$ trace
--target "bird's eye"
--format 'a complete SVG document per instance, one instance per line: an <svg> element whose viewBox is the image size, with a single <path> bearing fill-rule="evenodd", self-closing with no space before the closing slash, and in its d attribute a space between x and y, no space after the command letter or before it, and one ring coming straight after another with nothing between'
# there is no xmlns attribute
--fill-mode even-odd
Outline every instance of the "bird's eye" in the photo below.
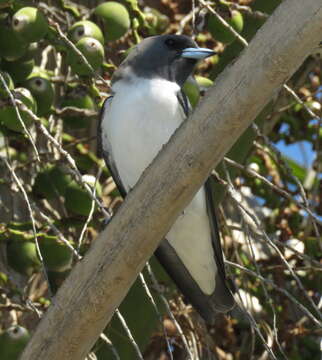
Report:
<svg viewBox="0 0 322 360"><path fill-rule="evenodd" d="M165 44L170 47L173 47L175 44L176 43L174 39L170 38L169 38L165 40Z"/></svg>

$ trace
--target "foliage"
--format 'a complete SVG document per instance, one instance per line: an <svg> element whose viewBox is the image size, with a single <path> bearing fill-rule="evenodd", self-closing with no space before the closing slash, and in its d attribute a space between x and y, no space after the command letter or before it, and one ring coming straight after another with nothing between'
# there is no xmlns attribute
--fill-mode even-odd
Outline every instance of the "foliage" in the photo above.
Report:
<svg viewBox="0 0 322 360"><path fill-rule="evenodd" d="M243 46L234 33L215 17L214 10L248 41L281 1L253 0L213 0L208 5L202 1L156 0L87 1L46 1L0 0L0 165L2 174L0 186L0 304L0 355L12 360L16 359L51 302L54 294L75 263L84 255L99 232L103 229L110 214L115 213L122 200L97 148L96 133L98 114L104 100L110 93L110 81L114 71L132 47L144 37L166 33L182 33L194 36L200 46L215 49L218 55L208 59L198 67L196 80L190 79L184 87L194 107L205 93L217 76L240 52ZM268 346L278 359L319 359L318 304L321 300L321 257L322 179L320 173L322 152L321 109L321 60L317 54L312 54L288 83L299 98L284 89L267 106L227 155L227 159L216 170L219 209L227 268L238 290L236 295L245 311L236 309L230 315L218 315L218 322L210 329L181 296L155 259L132 288L120 308L128 328L116 316L93 348L91 358L106 359L114 358L133 359L138 356L128 333L129 328L146 359L168 359L170 350L174 359L187 358L186 340L194 359L233 359L265 358ZM290 158L277 150L281 146L305 146L313 161Z"/></svg>

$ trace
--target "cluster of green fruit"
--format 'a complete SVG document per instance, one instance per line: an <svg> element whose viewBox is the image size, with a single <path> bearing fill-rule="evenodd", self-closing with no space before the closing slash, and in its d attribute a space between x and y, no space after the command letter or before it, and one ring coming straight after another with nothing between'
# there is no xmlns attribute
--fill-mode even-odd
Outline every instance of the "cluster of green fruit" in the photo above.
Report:
<svg viewBox="0 0 322 360"><path fill-rule="evenodd" d="M210 32L214 39L225 44L229 44L236 40L235 34L226 26L213 14L209 12L207 20L207 30ZM221 0L215 9L218 14L226 21L229 26L238 33L241 33L244 27L244 22L243 15L237 10L230 10L230 4L223 0Z"/></svg>
<svg viewBox="0 0 322 360"><path fill-rule="evenodd" d="M37 246L31 223L12 222L3 227L0 233L0 240L5 247L7 263L10 268L23 275L30 276L45 267L50 286L52 292L56 292L61 283L70 271L73 260L73 253L71 246L76 247L73 243L68 244L59 239L58 236L41 232L37 233ZM87 216L93 207L92 199L84 189L74 182L57 167L53 166L47 168L39 173L36 178L33 189L34 194L40 196L45 196L48 201L53 200L62 194L65 199L65 207L70 213ZM84 223L71 220L64 219L67 227L82 227ZM99 196L101 195L101 187L97 185L96 190ZM6 282L3 278L1 282Z"/></svg>
<svg viewBox="0 0 322 360"><path fill-rule="evenodd" d="M19 100L46 124L46 119L54 110L53 105L56 98L52 72L35 65L35 57L39 62L39 55L43 46L49 44L56 46L51 41L51 35L53 31L42 13L37 8L27 7L16 9L13 2L6 2L7 7L0 6L0 115L1 133L14 136L24 131L22 123L28 128L33 122L32 117L26 113L20 111L20 119L9 95L8 88L15 99ZM58 198L63 199L68 214L87 217L92 207L92 199L88 192L74 181L58 166L51 165L40 170L35 179L32 188L32 192L35 197L45 198L50 202ZM17 230L8 228L5 235L7 258L9 266L18 272L30 276L34 271L39 271L41 264L36 249L35 240L28 230ZM69 30L68 34L70 39L83 54L95 69L102 64L104 53L104 38L100 28L90 21L81 21L75 23ZM72 256L71 251L66 244L60 242L57 237L39 233L38 240L40 249L49 277L65 272L71 266ZM96 105L93 97L90 93L87 86L76 84L66 84L64 95L59 103L62 108L71 106L79 109L96 110ZM115 39L124 34L130 26L129 16L126 9L123 5L111 2L107 7L105 3L96 9L95 14L104 18L104 9L108 8L112 11L119 7L125 14L125 19L118 29L111 22L117 23L117 18L113 15L109 21L110 11L106 17L106 27L109 23L108 40ZM66 60L77 75L85 75L84 68L77 63L79 57L72 57L70 48L66 47L58 50L64 52ZM70 115L63 118L64 124L71 128L80 128L88 126L88 117ZM79 149L79 154L76 159L82 163L81 168L86 170L89 156L84 149ZM93 51L93 43L99 49L99 62ZM97 194L101 193L100 185L97 185ZM64 133L64 139L69 137Z"/></svg>
<svg viewBox="0 0 322 360"><path fill-rule="evenodd" d="M19 223L13 222L6 225L0 233L0 240L5 246L7 262L10 268L23 275L29 276L41 270L42 264L39 255L39 251L43 261L52 291L56 291L61 282L69 272L72 264L73 254L71 247L56 236L41 232L37 233L37 242L40 248L37 249L35 238L31 223ZM65 208L71 214L82 216L88 216L93 206L92 199L88 192L75 182L57 166L48 166L37 174L33 187L33 192L34 196L45 197L48 202L55 201L61 196L64 201ZM77 219L70 218L70 220L66 220L67 227L83 227L83 222L77 222ZM84 181L93 186L95 183L95 177L84 174ZM100 197L101 193L101 188L98 183L96 186L96 192Z"/></svg>
<svg viewBox="0 0 322 360"><path fill-rule="evenodd" d="M54 88L46 71L43 71L39 68L35 66L31 66L31 72L27 75L23 81L19 82L19 74L17 74L21 69L13 67L10 71L9 66L5 66L3 61L2 66L7 72L1 72L2 77L6 83L7 87L11 91L14 98L20 100L26 107L39 116L43 116L48 114L54 101ZM17 132L23 132L23 125L20 120L18 114L6 89L4 84L0 82L0 123L10 130ZM28 127L32 124L32 118L28 113L20 111L21 120L23 121L25 126ZM14 84L13 77L21 86L16 88Z"/></svg>
<svg viewBox="0 0 322 360"><path fill-rule="evenodd" d="M12 227L8 227L1 235L2 240L6 242L7 261L11 268L20 273L29 276L33 273L40 270L41 263L37 251L34 236L28 232L14 229L14 225L8 224ZM70 268L72 261L72 252L68 245L58 240L57 236L55 236L39 233L37 237L40 252L47 270L53 272L64 272Z"/></svg>
<svg viewBox="0 0 322 360"><path fill-rule="evenodd" d="M0 64L2 77L0 83L0 123L11 130L19 132L23 130L22 120L28 128L33 119L25 113L21 113L21 118L20 120L16 110L13 106L7 91L7 87L12 92L15 98L21 101L24 105L35 113L42 115L48 112L53 100L54 95L53 88L46 74L36 67L34 59L37 49L37 43L46 36L49 28L47 21L44 16L38 9L31 7L23 7L17 10L13 5L8 11L0 12ZM14 83L22 85L15 88Z"/></svg>
<svg viewBox="0 0 322 360"><path fill-rule="evenodd" d="M94 23L88 20L76 22L69 30L68 34L70 39L74 42L76 47L84 56L93 69L93 70L97 70L102 66L104 59L104 48L103 46L105 41L115 41L122 37L130 28L130 17L126 7L119 3L111 1L112 2L105 2L97 6L93 13L98 19L102 21L105 35L105 40L101 29ZM73 71L79 75L91 75L92 73L91 69L86 65L76 52L69 51L68 54L68 61Z"/></svg>
<svg viewBox="0 0 322 360"><path fill-rule="evenodd" d="M67 210L76 215L84 216L88 216L92 207L92 199L89 193L79 185L71 179L70 175L66 174L59 166L48 166L37 174L33 187L33 191L35 195L45 198L50 201L56 199L61 196L65 199L64 203ZM84 175L84 180L89 186L94 186L95 178L89 175ZM101 193L101 188L98 182L96 188L96 192L99 196Z"/></svg>
<svg viewBox="0 0 322 360"><path fill-rule="evenodd" d="M76 75L85 76L92 75L92 68L95 72L102 66L104 59L104 36L101 30L95 23L88 20L80 21L73 24L68 31L69 38L91 66L91 69L75 50L57 40L59 37L54 27L50 26L42 12L34 7L22 7L19 1L7 1L0 6L0 100L0 124L13 131L21 133L24 129L22 121L27 128L32 124L32 118L28 113L23 111L18 114L7 91L9 89L15 98L19 100L34 113L41 117L49 114L55 99L55 88L52 81L53 73L35 66L35 59L39 60L39 55L44 45L50 44L65 55L66 62ZM130 16L125 6L119 3L111 1L98 5L92 14L103 24L106 41L117 40L125 34L130 27ZM61 106L72 106L80 108L93 110L95 106L94 101L83 87L79 90L74 85L62 102ZM86 120L80 116L80 121L76 122L72 117L66 117L66 123L72 127L86 127Z"/></svg>

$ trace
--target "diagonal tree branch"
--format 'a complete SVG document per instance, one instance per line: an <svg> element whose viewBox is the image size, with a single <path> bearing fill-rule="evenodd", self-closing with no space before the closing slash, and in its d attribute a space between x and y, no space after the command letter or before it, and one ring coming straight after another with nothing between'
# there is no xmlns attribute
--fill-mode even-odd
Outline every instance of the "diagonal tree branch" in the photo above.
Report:
<svg viewBox="0 0 322 360"><path fill-rule="evenodd" d="M22 360L44 359L49 360L72 359L84 359L86 355L110 319L147 260L156 248L159 242L168 231L178 215L189 202L210 173L267 102L300 65L313 48L319 43L322 32L322 3L318 0L285 0L259 31L249 46L234 64L225 70L217 80L214 86L188 121L183 124L141 178L138 184L128 197L116 215L95 242L90 250L81 262L77 264L58 292L53 303L40 323L22 356Z"/></svg>

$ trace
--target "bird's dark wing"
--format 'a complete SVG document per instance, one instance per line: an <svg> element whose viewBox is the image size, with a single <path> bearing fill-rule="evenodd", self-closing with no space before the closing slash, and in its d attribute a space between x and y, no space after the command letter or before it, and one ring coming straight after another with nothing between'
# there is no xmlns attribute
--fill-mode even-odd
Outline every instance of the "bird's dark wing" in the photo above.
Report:
<svg viewBox="0 0 322 360"><path fill-rule="evenodd" d="M231 309L235 304L233 296L230 290L227 286L226 274L223 255L220 238L219 232L219 228L217 218L216 204L214 196L214 181L213 177L209 177L204 185L205 189L208 216L210 224L212 235L212 244L213 246L215 259L218 271L216 282L217 283L215 291L218 303L220 302L222 307L227 311ZM233 284L231 286L233 289Z"/></svg>
<svg viewBox="0 0 322 360"><path fill-rule="evenodd" d="M235 303L233 296L226 283L226 276L222 251L218 229L211 183L212 179L210 177L205 184L205 191L210 225L212 233L212 242L217 269L215 280L216 284L213 293L209 295L203 293L197 283L192 277L187 269L173 248L166 239L162 241L155 253L160 262L170 275L186 298L195 308L208 323L214 323L217 312L226 312L232 309Z"/></svg>
<svg viewBox="0 0 322 360"><path fill-rule="evenodd" d="M107 137L103 140L102 122L103 118L106 114L109 106L111 106L111 101L112 103L113 96L109 96L103 103L99 117L98 126L98 136L97 138L98 148L102 155L109 170L118 189L123 199L126 195L126 191L124 186L119 175L115 162L113 160L112 149L110 145Z"/></svg>
<svg viewBox="0 0 322 360"><path fill-rule="evenodd" d="M186 117L188 117L190 113L191 109L191 107L187 97L183 91L184 90L180 90L177 95L178 101L180 104L183 110Z"/></svg>
<svg viewBox="0 0 322 360"><path fill-rule="evenodd" d="M225 266L224 264L223 253L221 245L219 232L219 228L217 220L217 212L215 204L214 193L213 189L214 181L212 177L209 177L204 185L205 189L208 216L212 233L212 241L217 268L221 278L226 280Z"/></svg>

